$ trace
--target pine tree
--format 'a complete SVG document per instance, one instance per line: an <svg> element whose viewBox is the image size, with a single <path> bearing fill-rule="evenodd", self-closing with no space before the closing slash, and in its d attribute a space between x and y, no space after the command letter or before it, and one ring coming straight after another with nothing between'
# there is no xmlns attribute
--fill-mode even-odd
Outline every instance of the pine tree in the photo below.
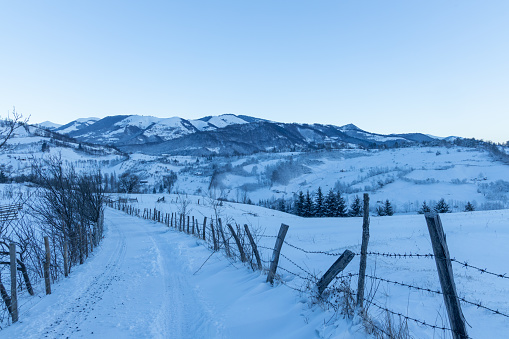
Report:
<svg viewBox="0 0 509 339"><path fill-rule="evenodd" d="M336 211L335 216L340 217L344 217L348 216L347 207L347 205L345 199L342 197L340 192L338 191L336 195Z"/></svg>
<svg viewBox="0 0 509 339"><path fill-rule="evenodd" d="M363 208L361 204L361 200L360 200L359 196L356 196L353 202L350 207L349 216L354 217L358 217L362 216L363 212Z"/></svg>
<svg viewBox="0 0 509 339"><path fill-rule="evenodd" d="M395 213L394 212L393 208L389 200L388 199L385 201L384 208L385 215L390 216L391 216Z"/></svg>
<svg viewBox="0 0 509 339"><path fill-rule="evenodd" d="M386 216L386 214L385 209L383 205L379 205L378 207L377 205L376 212L378 216Z"/></svg>
<svg viewBox="0 0 509 339"><path fill-rule="evenodd" d="M465 208L464 211L467 212L475 211L475 207L468 201L466 205L465 204Z"/></svg>
<svg viewBox="0 0 509 339"><path fill-rule="evenodd" d="M280 200L279 198L278 210L284 212L286 212L286 206L285 201L282 197Z"/></svg>
<svg viewBox="0 0 509 339"><path fill-rule="evenodd" d="M304 195L302 191L299 191L299 193L297 199L295 203L295 214L299 216L304 216L304 211L305 199Z"/></svg>
<svg viewBox="0 0 509 339"><path fill-rule="evenodd" d="M332 189L328 192L328 193L325 199L324 206L324 215L327 217L335 217L337 213L337 206L336 195Z"/></svg>
<svg viewBox="0 0 509 339"><path fill-rule="evenodd" d="M423 214L431 212L431 211L430 207L426 204L426 201L424 201L421 207L418 211L418 214Z"/></svg>
<svg viewBox="0 0 509 339"><path fill-rule="evenodd" d="M321 187L319 187L317 191L314 206L314 216L317 217L323 217L324 215L324 198L323 193L321 189Z"/></svg>
<svg viewBox="0 0 509 339"><path fill-rule="evenodd" d="M313 202L310 194L308 189L304 202L303 213L304 218L305 217L312 217L314 212Z"/></svg>
<svg viewBox="0 0 509 339"><path fill-rule="evenodd" d="M445 201L443 197L442 199L439 200L439 201L434 207L435 212L438 213L449 213L451 212L449 206Z"/></svg>

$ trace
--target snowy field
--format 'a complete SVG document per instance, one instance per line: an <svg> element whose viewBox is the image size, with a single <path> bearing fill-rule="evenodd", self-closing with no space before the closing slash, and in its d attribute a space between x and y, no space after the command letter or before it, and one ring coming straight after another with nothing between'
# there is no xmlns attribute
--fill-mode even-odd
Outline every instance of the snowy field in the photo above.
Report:
<svg viewBox="0 0 509 339"><path fill-rule="evenodd" d="M265 283L266 277L239 262L228 259L221 253L212 254L204 242L158 223L130 216L108 208L106 215L107 236L93 258L55 285L51 296L42 296L43 286L39 286L38 297L21 299L20 322L0 331L0 338L79 337L102 337L114 335L119 337L226 338L368 338L357 319L350 320L314 299L306 278L323 274L337 257L323 254L308 254L284 243L280 263L279 277L273 287ZM306 219L255 206L227 203L214 209L209 199L198 196L187 196L189 214L199 220L218 214L225 222L247 224L257 233L260 247L272 248L280 223L290 225L286 240L290 244L309 251L341 253L347 248L358 254L361 248L362 218L334 218ZM459 261L500 274L509 272L507 243L509 239L509 212L505 210L447 214L441 215L451 255ZM442 296L379 280L367 279L367 291L376 290L370 297L375 304L434 326L449 327ZM369 252L428 254L432 250L424 217L420 215L403 215L390 217L371 217ZM428 258L393 258L373 255L368 257L367 274L387 280L433 290L441 290L434 261ZM457 290L460 297L509 315L509 279L489 275L453 262ZM504 337L509 330L508 317L462 302L463 313L469 325L468 331L471 338ZM177 212L180 206L175 195L165 195L165 202L155 202L164 195L134 195L138 200L137 208L156 208L166 213ZM408 320L408 327L413 338L450 338L450 332L436 329ZM385 314L372 304L368 311L374 319L383 322ZM344 273L357 273L359 261L356 255ZM261 248L263 261L270 261L270 250ZM356 280L353 276L350 287L356 289Z"/></svg>

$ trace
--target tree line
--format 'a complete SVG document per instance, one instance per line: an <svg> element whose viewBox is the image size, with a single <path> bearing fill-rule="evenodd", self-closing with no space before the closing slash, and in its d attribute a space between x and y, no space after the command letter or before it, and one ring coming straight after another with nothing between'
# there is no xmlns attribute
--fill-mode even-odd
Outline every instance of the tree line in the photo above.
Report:
<svg viewBox="0 0 509 339"><path fill-rule="evenodd" d="M340 192L330 189L327 194L324 194L320 186L315 193L299 191L295 197L289 200L286 200L282 198L274 200L260 200L259 205L265 207L279 210L283 212L294 214L303 217L363 217L363 205L360 197L356 195L350 205ZM381 216L393 216L394 210L389 200L386 200L383 204L379 205L376 210L377 214Z"/></svg>

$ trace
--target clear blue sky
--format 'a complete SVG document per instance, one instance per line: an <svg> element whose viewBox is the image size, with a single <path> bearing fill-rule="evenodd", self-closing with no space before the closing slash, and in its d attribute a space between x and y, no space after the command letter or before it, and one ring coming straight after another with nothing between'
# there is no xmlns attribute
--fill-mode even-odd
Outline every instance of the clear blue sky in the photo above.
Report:
<svg viewBox="0 0 509 339"><path fill-rule="evenodd" d="M127 114L152 115L162 117L180 116L189 119L228 113L249 115L284 122L313 122L339 125L353 123L364 129L380 133L403 132L422 132L441 136L456 135L498 141L509 141L509 1L427 0L276 1L219 0L195 1L0 1L0 116L4 117L13 106L35 123L47 120L62 124L81 117Z"/></svg>

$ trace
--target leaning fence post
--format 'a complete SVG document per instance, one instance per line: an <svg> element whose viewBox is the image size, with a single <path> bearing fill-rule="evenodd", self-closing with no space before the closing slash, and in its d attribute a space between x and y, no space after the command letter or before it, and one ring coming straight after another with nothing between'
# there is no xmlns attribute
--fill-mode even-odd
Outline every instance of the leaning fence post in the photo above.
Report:
<svg viewBox="0 0 509 339"><path fill-rule="evenodd" d="M203 240L206 240L206 224L207 218L205 215L203 223Z"/></svg>
<svg viewBox="0 0 509 339"><path fill-rule="evenodd" d="M457 294L454 279L450 256L446 242L446 238L440 218L438 214L427 212L425 216L432 245L443 296L447 311L452 333L453 339L461 339L468 338L468 336L465 324L465 320Z"/></svg>
<svg viewBox="0 0 509 339"><path fill-rule="evenodd" d="M317 283L318 293L320 296L328 286L333 279L341 272L342 272L354 257L355 255L354 253L348 250L345 250L342 255L338 258Z"/></svg>
<svg viewBox="0 0 509 339"><path fill-rule="evenodd" d="M218 224L216 224L216 225L219 230L217 233L218 233L218 243L219 241L219 232L221 235L222 239L225 246L225 250L228 257L232 256L231 255L229 248L229 244L225 236L223 231L222 222L221 218L218 218Z"/></svg>
<svg viewBox="0 0 509 339"><path fill-rule="evenodd" d="M361 254L359 272L358 282L357 301L356 305L360 311L363 307L364 296L365 280L366 265L367 257L367 250L369 239L369 195L365 192L363 198L364 199L363 210L363 228L361 250Z"/></svg>
<svg viewBox="0 0 509 339"><path fill-rule="evenodd" d="M11 290L11 298L12 322L14 323L18 321L18 313L17 290L17 273L16 250L16 244L11 242L10 247L10 256Z"/></svg>
<svg viewBox="0 0 509 339"><path fill-rule="evenodd" d="M239 250L242 263L247 261L245 253L239 238L237 234L235 232L231 224L227 224L228 227L231 233L234 238Z"/></svg>
<svg viewBox="0 0 509 339"><path fill-rule="evenodd" d="M261 270L263 268L260 256L258 251L257 246L251 234L247 224L244 225L244 226L246 233L248 237L257 262L258 269Z"/></svg>
<svg viewBox="0 0 509 339"><path fill-rule="evenodd" d="M213 241L213 245L214 251L217 251L218 249L217 238L216 240L215 233L213 224L213 220L211 217L210 229L211 227L211 234Z"/></svg>
<svg viewBox="0 0 509 339"><path fill-rule="evenodd" d="M267 280L266 282L270 282L272 285L275 276L279 259L281 249L287 232L290 226L283 224L282 223L276 240L270 267L268 275Z"/></svg>
<svg viewBox="0 0 509 339"><path fill-rule="evenodd" d="M50 266L50 262L51 258L50 253L50 249L48 236L45 236L44 239L46 255L46 259L44 263L44 275L45 281L46 293L47 295L51 294L50 275L50 269L49 271Z"/></svg>

